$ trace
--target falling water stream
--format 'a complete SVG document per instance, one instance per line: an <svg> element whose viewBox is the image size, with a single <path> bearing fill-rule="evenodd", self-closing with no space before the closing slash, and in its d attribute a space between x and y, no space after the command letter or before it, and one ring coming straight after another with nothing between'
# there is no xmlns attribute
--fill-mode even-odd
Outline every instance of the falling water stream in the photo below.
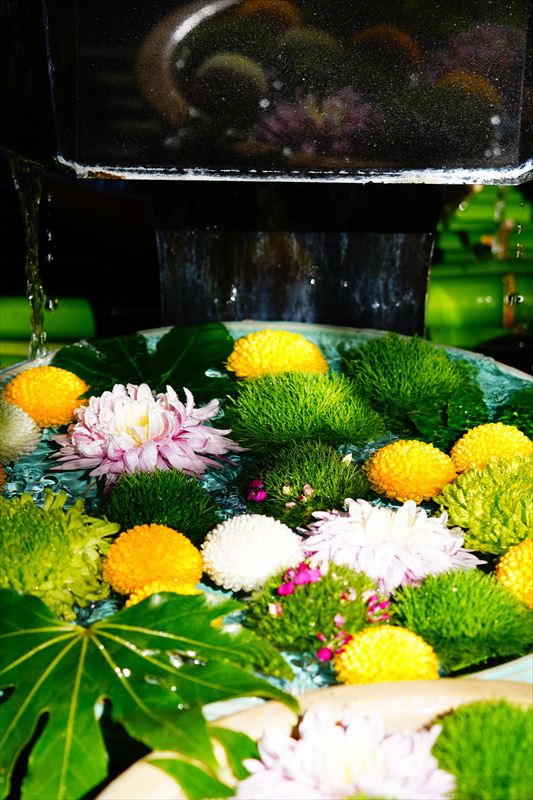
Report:
<svg viewBox="0 0 533 800"><path fill-rule="evenodd" d="M28 353L29 359L40 358L47 354L46 335L44 322L47 299L42 283L39 266L39 220L43 181L43 166L12 152L8 153L14 185L20 201L25 233L25 262L26 294L30 308L30 328L31 332Z"/></svg>

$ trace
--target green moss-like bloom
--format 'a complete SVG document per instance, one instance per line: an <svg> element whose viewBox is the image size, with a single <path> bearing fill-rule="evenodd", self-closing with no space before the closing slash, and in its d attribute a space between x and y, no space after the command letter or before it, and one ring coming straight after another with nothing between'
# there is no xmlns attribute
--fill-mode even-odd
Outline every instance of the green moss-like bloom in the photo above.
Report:
<svg viewBox="0 0 533 800"><path fill-rule="evenodd" d="M455 800L520 800L531 797L533 786L533 763L531 756L533 749L533 710L523 708L505 701L480 701L461 706L434 721L442 725L442 731L433 748L433 753L441 768L455 775L456 785L453 796Z"/></svg>
<svg viewBox="0 0 533 800"><path fill-rule="evenodd" d="M121 530L127 530L136 526L155 523L169 527L182 533L195 543L200 543L207 532L214 528L219 521L218 507L209 493L196 477L186 475L178 470L157 470L153 472L124 473L117 483L101 502L99 511L109 519L119 524Z"/></svg>
<svg viewBox="0 0 533 800"><path fill-rule="evenodd" d="M338 453L334 447L319 441L306 441L295 443L265 456L257 463L252 465L242 479L243 497L248 498L247 486L255 479L261 479L267 498L262 502L248 501L248 511L269 515L294 528L307 525L312 519L313 512L343 508L346 498L367 499L371 492L366 476L360 466Z"/></svg>
<svg viewBox="0 0 533 800"><path fill-rule="evenodd" d="M278 447L302 440L320 440L335 446L347 443L361 446L385 433L381 417L359 395L349 377L332 374L308 374L295 372L264 376L242 383L236 396L228 398L225 411L224 426L231 429L233 439L253 452L266 453Z"/></svg>
<svg viewBox="0 0 533 800"><path fill-rule="evenodd" d="M279 595L277 589L283 582L283 572L269 580L262 589L253 593L248 603L244 624L282 650L301 652L315 652L321 648L324 640L328 642L338 636L341 629L350 633L356 633L367 624L368 607L365 592L377 590L375 582L365 574L357 572L346 566L330 564L328 572L316 581L294 586L292 594ZM318 634L324 636L320 640Z"/></svg>
<svg viewBox="0 0 533 800"><path fill-rule="evenodd" d="M530 535L533 528L533 507L531 501L531 489L533 485L533 456L522 456L514 459L491 462L481 469L472 468L444 487L441 494L433 499L449 514L448 524L465 529L464 548L500 555Z"/></svg>
<svg viewBox="0 0 533 800"><path fill-rule="evenodd" d="M217 52L205 60L199 67L192 81L189 93L193 104L207 113L240 122L251 121L260 109L259 102L270 93L266 75L262 68L252 59L236 52Z"/></svg>
<svg viewBox="0 0 533 800"><path fill-rule="evenodd" d="M279 41L279 51L277 55L277 61L282 81L294 89L298 87L305 86L307 92L324 91L331 90L345 85L345 65L346 55L339 41L324 31L306 27L296 27L287 32Z"/></svg>
<svg viewBox="0 0 533 800"><path fill-rule="evenodd" d="M421 432L427 440L440 447L457 438L457 432L466 430L473 422L486 421L487 412L473 367L464 361L452 358L446 351L417 336L405 337L391 332L357 346L344 348L341 353L344 372L353 379L359 392L380 412L393 431L400 433ZM468 404L468 413L464 419L450 420L448 404L456 393L461 393L461 408ZM466 404L464 394L467 390L471 396ZM449 432L442 429L453 428Z"/></svg>
<svg viewBox="0 0 533 800"><path fill-rule="evenodd" d="M427 577L419 587L403 586L393 597L393 622L414 631L431 645L437 654L441 668L448 673L479 664L496 657L518 657L528 652L533 644L533 612L514 596L492 576L477 570L460 570Z"/></svg>
<svg viewBox="0 0 533 800"><path fill-rule="evenodd" d="M109 537L118 532L119 526L106 520L86 515L82 499L65 511L66 493L55 494L47 489L43 508L37 506L28 493L12 499L0 498L0 532L2 551L2 568L0 572L0 588L9 588L38 597L54 612L68 621L77 617L73 606L85 607L89 602L105 598L109 593L109 586L102 579L102 559L111 544Z"/></svg>

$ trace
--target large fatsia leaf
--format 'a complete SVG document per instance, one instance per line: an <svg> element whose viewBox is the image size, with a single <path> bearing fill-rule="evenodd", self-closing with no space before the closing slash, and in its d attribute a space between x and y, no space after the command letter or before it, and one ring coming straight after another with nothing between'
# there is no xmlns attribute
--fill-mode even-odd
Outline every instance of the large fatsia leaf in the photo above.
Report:
<svg viewBox="0 0 533 800"><path fill-rule="evenodd" d="M252 643L248 633L242 644L238 633L230 634L217 624L218 618L241 607L233 600L212 605L201 596L182 596L170 593L156 594L133 606L85 627L65 622L55 617L39 599L8 590L0 591L0 688L6 692L0 707L0 798L8 794L12 771L23 748L32 740L39 722L46 722L32 749L23 788L24 800L76 800L107 777L106 753L97 711L104 699L110 702L113 719L122 724L129 735L155 750L174 750L188 763L215 779L216 762L208 729L200 707L205 703L246 695L277 699L295 707L296 700L246 668L250 664L272 663L274 671L282 672L280 655L258 638Z"/></svg>
<svg viewBox="0 0 533 800"><path fill-rule="evenodd" d="M221 323L214 322L200 325L185 325L172 327L157 343L154 351L149 351L147 339L140 334L104 339L94 339L61 348L53 357L52 364L70 371L82 378L90 387L88 395L98 395L118 384L134 384L147 383L155 392L164 391L170 385L180 394L184 386L192 392L197 402L202 402L225 395L235 387L235 381L224 368L224 364L233 348L233 339L227 328Z"/></svg>
<svg viewBox="0 0 533 800"><path fill-rule="evenodd" d="M109 390L117 383L129 383L138 384L143 382L150 371L150 356L148 350L147 340L139 334L101 339L92 339L63 347L54 354L51 363L55 366L71 371L84 380L90 387L89 395L101 394L104 390Z"/></svg>

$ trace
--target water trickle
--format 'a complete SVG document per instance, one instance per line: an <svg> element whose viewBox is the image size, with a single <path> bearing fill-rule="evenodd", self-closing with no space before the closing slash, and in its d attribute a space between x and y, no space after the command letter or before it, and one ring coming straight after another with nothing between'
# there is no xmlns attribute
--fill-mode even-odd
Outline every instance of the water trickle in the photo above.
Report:
<svg viewBox="0 0 533 800"><path fill-rule="evenodd" d="M517 238L516 242L515 257L517 260L521 260L524 255L524 248L522 240L523 234L523 226L521 222L516 225L516 232ZM522 200L520 204L520 209L522 213L524 206L524 200Z"/></svg>
<svg viewBox="0 0 533 800"><path fill-rule="evenodd" d="M8 152L14 186L18 194L22 212L24 227L26 252L25 261L26 295L30 305L30 323L31 333L28 354L29 359L44 357L47 353L46 336L44 322L47 299L42 284L39 266L39 215L42 192L43 176L43 166L14 153Z"/></svg>

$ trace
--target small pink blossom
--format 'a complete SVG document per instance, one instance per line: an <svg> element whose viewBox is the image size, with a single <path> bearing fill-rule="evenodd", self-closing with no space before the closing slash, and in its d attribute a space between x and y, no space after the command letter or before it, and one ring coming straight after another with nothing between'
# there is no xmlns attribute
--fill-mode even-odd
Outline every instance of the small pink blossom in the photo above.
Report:
<svg viewBox="0 0 533 800"><path fill-rule="evenodd" d="M303 560L296 568L292 568L286 571L282 579L282 583L277 589L278 595L289 595L295 592L295 586L304 585L310 583L315 583L320 580L322 573L319 567L310 565Z"/></svg>
<svg viewBox="0 0 533 800"><path fill-rule="evenodd" d="M155 395L147 384L133 385L116 384L112 390L90 399L88 405L75 410L77 421L69 426L66 434L53 437L62 448L52 456L62 463L53 468L71 470L90 469L93 477L105 477L105 489L109 489L122 473L147 472L174 469L199 477L208 467L221 467L220 459L229 451L243 451L240 446L227 437L229 430L219 430L206 423L218 414L220 404L216 399L199 408L195 408L193 394L184 387L186 402L182 404L173 388L167 385L167 392Z"/></svg>
<svg viewBox="0 0 533 800"><path fill-rule="evenodd" d="M323 662L329 661L333 656L333 651L328 647L323 647L317 651L316 655L319 660Z"/></svg>
<svg viewBox="0 0 533 800"><path fill-rule="evenodd" d="M289 581L282 584L277 588L278 595L283 596L289 595L294 593L295 585L293 581Z"/></svg>
<svg viewBox="0 0 533 800"><path fill-rule="evenodd" d="M334 654L342 652L342 650L347 643L354 637L346 631L340 630L333 638L328 641L323 633L318 633L317 637L325 646L316 651L316 656L320 661L325 662L331 660Z"/></svg>
<svg viewBox="0 0 533 800"><path fill-rule="evenodd" d="M434 725L428 730L387 733L382 719L378 715L366 716L347 706L339 720L328 705L318 704L305 713L294 736L268 730L258 742L259 759L248 759L244 763L251 775L238 784L236 794L237 800L341 800L362 794L366 797L389 797L398 800L446 800L456 787L454 775L440 769L431 750L441 730L440 725Z"/></svg>
<svg viewBox="0 0 533 800"><path fill-rule="evenodd" d="M343 626L345 622L345 618L341 615L337 614L333 617L333 621L335 625L339 628Z"/></svg>
<svg viewBox="0 0 533 800"><path fill-rule="evenodd" d="M267 499L267 493L264 487L264 483L259 479L254 479L248 486L248 493L246 498L248 502L262 502Z"/></svg>
<svg viewBox="0 0 533 800"><path fill-rule="evenodd" d="M344 646L348 643L353 639L352 635L345 632L341 632L341 633L337 638L337 643L338 645L335 650L335 653L341 653L344 648Z"/></svg>

